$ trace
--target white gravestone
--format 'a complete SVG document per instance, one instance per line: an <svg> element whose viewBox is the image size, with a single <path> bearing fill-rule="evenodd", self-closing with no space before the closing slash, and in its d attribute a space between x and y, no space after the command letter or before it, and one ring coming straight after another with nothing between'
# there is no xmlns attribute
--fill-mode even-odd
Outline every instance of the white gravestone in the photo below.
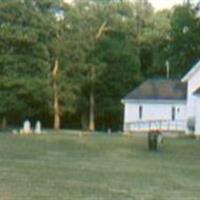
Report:
<svg viewBox="0 0 200 200"><path fill-rule="evenodd" d="M26 120L23 125L23 133L28 134L30 134L32 132L31 129L31 124L29 120Z"/></svg>
<svg viewBox="0 0 200 200"><path fill-rule="evenodd" d="M42 133L41 128L41 123L42 122L38 121L36 122L35 131L36 134L41 134Z"/></svg>

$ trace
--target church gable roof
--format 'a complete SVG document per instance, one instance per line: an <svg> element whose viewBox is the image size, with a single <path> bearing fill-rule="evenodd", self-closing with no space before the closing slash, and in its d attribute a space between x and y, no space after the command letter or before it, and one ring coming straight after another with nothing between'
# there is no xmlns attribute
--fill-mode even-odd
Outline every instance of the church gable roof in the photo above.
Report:
<svg viewBox="0 0 200 200"><path fill-rule="evenodd" d="M141 85L129 93L124 99L125 100L186 100L187 94L187 84L185 83L183 83L178 80L157 79L156 79L149 79L141 84Z"/></svg>
<svg viewBox="0 0 200 200"><path fill-rule="evenodd" d="M195 67L192 67L190 71L182 78L182 82L187 82L199 69L200 71L200 60L193 66Z"/></svg>

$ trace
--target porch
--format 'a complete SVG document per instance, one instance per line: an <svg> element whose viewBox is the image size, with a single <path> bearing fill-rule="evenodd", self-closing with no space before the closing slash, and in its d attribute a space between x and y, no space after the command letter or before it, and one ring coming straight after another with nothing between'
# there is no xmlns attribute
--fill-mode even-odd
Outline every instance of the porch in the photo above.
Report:
<svg viewBox="0 0 200 200"><path fill-rule="evenodd" d="M145 121L129 122L124 124L124 131L127 132L147 132L151 130L158 130L166 132L170 131L173 132L183 132L186 130L187 126L187 124L185 120L151 120L149 121Z"/></svg>

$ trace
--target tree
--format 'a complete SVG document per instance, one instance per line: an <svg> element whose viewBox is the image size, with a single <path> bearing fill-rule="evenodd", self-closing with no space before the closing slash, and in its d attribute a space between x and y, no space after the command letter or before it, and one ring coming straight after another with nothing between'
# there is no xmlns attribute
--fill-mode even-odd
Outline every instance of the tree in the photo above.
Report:
<svg viewBox="0 0 200 200"><path fill-rule="evenodd" d="M76 77L71 78L68 76L73 70L73 65L70 64L70 57L69 55L71 50L70 47L73 42L70 37L71 33L70 23L71 24L70 18L71 10L69 5L65 3L61 0L56 1L52 0L46 0L42 2L38 0L34 5L43 17L47 26L47 30L48 34L47 40L42 41L47 47L49 52L50 58L49 63L51 67L49 73L51 84L50 83L52 94L52 108L54 119L54 129L59 130L61 125L61 118L65 112L72 112L74 108L73 102L75 101L76 95L77 84L75 83Z"/></svg>
<svg viewBox="0 0 200 200"><path fill-rule="evenodd" d="M94 54L95 47L98 42L107 30L107 22L105 18L103 18L102 14L104 6L95 3L93 4L87 1L77 1L76 5L73 9L73 14L71 17L71 22L74 24L71 24L71 30L73 33L73 41L75 41L74 45L78 45L78 49L73 50L73 56L75 56L76 65L80 73L81 81L81 86L82 90L81 95L85 95L87 100L86 99L86 104L88 104L89 113L89 123L88 128L91 132L95 130L95 99L94 95L95 91L95 87L94 86L97 79L102 70L103 65L99 62L97 57Z"/></svg>
<svg viewBox="0 0 200 200"><path fill-rule="evenodd" d="M193 64L198 60L200 52L200 45L199 31L200 33L199 17L197 17L196 12L191 5L185 5L181 6L178 6L174 8L174 10L173 14L171 18L171 40L169 52L170 61L172 68L172 72L174 76L178 76L177 75L181 76L186 73Z"/></svg>
<svg viewBox="0 0 200 200"><path fill-rule="evenodd" d="M89 130L93 131L95 126L94 123L105 115L101 113L108 113L109 109L105 112L107 106L111 108L112 101L118 104L111 110L110 108L110 117L114 109L118 111L114 112L119 114L119 109L121 113L120 100L127 91L132 85L125 90L128 84L138 82L138 74L140 65L138 62L138 57L137 44L135 39L136 32L135 23L133 12L132 4L128 3L111 3L106 5L97 3L91 4L81 1L76 6L76 26L79 22L81 17L81 24L77 25L77 29L74 33L75 40L79 42L79 52L77 53L79 58L79 67L82 75L81 93L78 105L78 112L82 113L82 120L83 124L88 122L88 126L84 125L84 127L88 127ZM115 94L113 93L117 97L115 101L112 99L112 95L105 96L103 94L108 92L112 93L113 87L105 91L105 82L114 87L115 83L118 87L123 82L121 89ZM120 77L121 70L125 67L127 67L127 74L129 73L129 77L124 76L124 80L116 80L115 77ZM109 83L111 77L115 80L113 84ZM115 72L110 77L106 74L110 72ZM105 101L99 100L104 96L104 97ZM121 48L125 49L123 52ZM86 8L87 12L84 12ZM134 77L134 72L136 73Z"/></svg>
<svg viewBox="0 0 200 200"><path fill-rule="evenodd" d="M0 63L1 67L0 72L1 79L0 86L1 91L0 96L1 102L0 111L1 115L10 119L18 117L23 119L29 117L38 116L45 112L48 112L49 101L47 100L49 97L49 87L48 72L50 68L49 61L49 55L47 47L43 44L42 39L46 34L43 29L43 25L42 20L34 9L30 10L29 8L30 4L19 1L13 1L8 2L1 1L0 4L1 9L0 18L1 29L0 34L0 44L1 48Z"/></svg>
<svg viewBox="0 0 200 200"><path fill-rule="evenodd" d="M137 32L137 39L140 55L140 59L141 69L144 76L145 77L147 77L146 71L147 68L151 68L152 66L153 60L150 47L149 44L150 41L147 42L149 43L144 42L144 33L148 28L149 20L152 18L153 14L153 8L151 4L150 4L148 0L144 0L140 1L141 0L136 0L134 3L134 10L136 22Z"/></svg>
<svg viewBox="0 0 200 200"><path fill-rule="evenodd" d="M121 99L141 81L140 64L139 57L139 53L136 42L132 39L132 35L127 35L127 32L119 29L109 33L105 39L99 44L97 51L100 58L106 65L100 78L96 85L96 107L98 123L100 128L108 129L109 128L119 129L121 128L123 112L121 101Z"/></svg>
<svg viewBox="0 0 200 200"><path fill-rule="evenodd" d="M153 13L153 8L151 4L150 4L148 0L136 0L134 4L135 11L135 15L137 22L137 32L139 37L140 35L142 30L146 25L148 21L149 18L152 17Z"/></svg>
<svg viewBox="0 0 200 200"><path fill-rule="evenodd" d="M170 30L171 32L170 20L171 12L167 10L163 10L156 13L150 17L146 25L143 29L140 38L140 40L141 56L145 56L141 58L142 72L144 77L160 76L165 77L166 73L166 62L168 58L168 50L170 39Z"/></svg>

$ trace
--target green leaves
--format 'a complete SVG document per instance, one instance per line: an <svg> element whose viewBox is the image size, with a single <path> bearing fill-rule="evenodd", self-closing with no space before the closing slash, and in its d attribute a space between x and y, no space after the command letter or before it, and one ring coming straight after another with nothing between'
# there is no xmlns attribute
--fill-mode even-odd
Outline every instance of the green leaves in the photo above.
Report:
<svg viewBox="0 0 200 200"><path fill-rule="evenodd" d="M46 110L46 105L49 105L50 93L49 77L48 74L50 70L50 62L49 52L47 47L43 40L43 36L46 35L42 25L41 14L38 10L34 9L34 5L31 5L32 9L27 5L28 1L20 2L16 1L0 2L0 6L1 10L0 15L0 27L1 25L0 34L0 78L1 76L0 85L0 115L12 118L12 115L22 117L32 117Z"/></svg>
<svg viewBox="0 0 200 200"><path fill-rule="evenodd" d="M200 41L199 37L200 29L200 20L193 9L190 5L184 5L186 6L182 6L176 7L171 18L171 35L170 52L169 50L171 64L173 67L172 69L174 74L178 74L182 75L186 73L193 65L198 60L200 52Z"/></svg>
<svg viewBox="0 0 200 200"><path fill-rule="evenodd" d="M120 101L122 97L144 79L149 77L160 76L165 77L166 72L165 65L167 59L170 64L171 77L181 77L199 57L200 51L200 25L199 18L194 9L188 5L176 7L171 10L166 10L155 13L150 3L146 0L132 2L122 1L77 0L73 5L67 4L60 0L14 0L6 1L0 0L0 114L13 119L12 115L18 118L29 117L51 116L53 109L53 86L56 82L60 116L76 115L75 118L79 119L81 114L84 118L89 112L91 92L94 98L96 119L98 126L110 127L109 122L121 124L122 108ZM56 59L58 63L58 68L55 80L52 73Z"/></svg>

